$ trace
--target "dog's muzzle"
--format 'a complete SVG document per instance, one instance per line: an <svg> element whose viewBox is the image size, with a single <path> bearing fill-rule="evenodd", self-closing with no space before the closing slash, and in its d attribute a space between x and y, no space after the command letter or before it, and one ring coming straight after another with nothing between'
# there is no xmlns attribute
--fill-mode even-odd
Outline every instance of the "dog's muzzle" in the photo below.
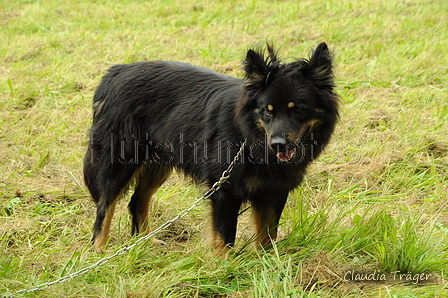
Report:
<svg viewBox="0 0 448 298"><path fill-rule="evenodd" d="M287 139L284 137L273 137L270 143L271 148L277 153L276 155L279 160L283 162L286 162L292 159L296 152L296 146L292 144L288 143Z"/></svg>

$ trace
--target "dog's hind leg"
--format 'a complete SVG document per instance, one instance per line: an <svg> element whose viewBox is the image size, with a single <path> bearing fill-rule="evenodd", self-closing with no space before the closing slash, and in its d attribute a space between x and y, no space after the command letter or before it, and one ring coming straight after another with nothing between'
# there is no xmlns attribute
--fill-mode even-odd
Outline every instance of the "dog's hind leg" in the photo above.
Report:
<svg viewBox="0 0 448 298"><path fill-rule="evenodd" d="M97 206L97 215L94 227L94 235L92 241L93 241L94 249L99 252L100 252L106 243L109 237L110 227L111 222L115 209L116 204L119 198L120 197L116 197L113 201L109 203L105 199L100 199L100 200Z"/></svg>
<svg viewBox="0 0 448 298"><path fill-rule="evenodd" d="M132 216L132 230L133 234L139 233L146 234L152 232L149 221L149 212L151 205L151 201L152 197L156 191L170 175L172 170L170 166L155 165L151 165L142 169L137 178L137 182L134 193L129 204L129 210ZM166 244L163 242L153 237L153 242L161 244Z"/></svg>
<svg viewBox="0 0 448 298"><path fill-rule="evenodd" d="M256 237L256 243L257 247L265 247L271 244L271 242L276 240L279 220L280 218L287 199L288 193L287 191L277 191L270 195L266 194L261 198L252 203L252 216L255 227Z"/></svg>
<svg viewBox="0 0 448 298"><path fill-rule="evenodd" d="M94 199L97 204L97 214L94 226L94 234L92 240L94 247L96 251L101 251L103 247L106 243L109 237L110 226L116 205L120 197L121 197L131 181L135 168L128 167L128 168L118 167L106 172L111 174L106 177L102 177L99 170L92 172L96 174L95 182L90 181L89 188Z"/></svg>

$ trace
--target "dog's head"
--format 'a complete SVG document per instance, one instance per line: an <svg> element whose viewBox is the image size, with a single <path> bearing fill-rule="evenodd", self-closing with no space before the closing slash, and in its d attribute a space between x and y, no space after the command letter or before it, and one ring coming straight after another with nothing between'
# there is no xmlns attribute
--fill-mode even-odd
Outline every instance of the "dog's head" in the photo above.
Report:
<svg viewBox="0 0 448 298"><path fill-rule="evenodd" d="M280 162L309 161L316 157L329 139L334 127L338 114L338 106L337 95L333 92L334 86L332 56L325 43L321 43L313 52L309 59L298 59L292 62L282 64L271 45L267 45L268 57L264 57L263 50L249 50L244 61L245 82L241 96L236 108L236 119L244 135L253 140L260 139L261 135L266 136L267 140L268 151L277 156Z"/></svg>

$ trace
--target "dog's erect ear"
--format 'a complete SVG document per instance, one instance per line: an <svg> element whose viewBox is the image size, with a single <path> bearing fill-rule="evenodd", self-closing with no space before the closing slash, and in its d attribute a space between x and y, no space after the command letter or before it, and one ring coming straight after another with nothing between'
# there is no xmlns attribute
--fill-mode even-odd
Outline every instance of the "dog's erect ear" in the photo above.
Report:
<svg viewBox="0 0 448 298"><path fill-rule="evenodd" d="M265 86L272 80L274 76L274 72L278 64L278 60L271 44L267 44L268 56L269 57L265 58L263 48L259 46L256 50L251 49L248 51L245 60L243 61L244 71L246 72L245 76L247 83L254 86L261 87Z"/></svg>
<svg viewBox="0 0 448 298"><path fill-rule="evenodd" d="M263 56L262 55L262 54L251 49L247 52L247 53L246 57L244 61L244 69L246 73L246 78L249 80L257 80L260 78L265 77L268 73L269 71Z"/></svg>
<svg viewBox="0 0 448 298"><path fill-rule="evenodd" d="M318 46L313 52L311 57L309 61L309 67L319 72L324 72L332 71L332 56L326 44L327 43L321 42Z"/></svg>
<svg viewBox="0 0 448 298"><path fill-rule="evenodd" d="M318 45L318 47L314 50L306 68L304 70L305 75L309 77L321 87L326 87L331 89L334 87L333 76L333 57L326 44L323 42Z"/></svg>

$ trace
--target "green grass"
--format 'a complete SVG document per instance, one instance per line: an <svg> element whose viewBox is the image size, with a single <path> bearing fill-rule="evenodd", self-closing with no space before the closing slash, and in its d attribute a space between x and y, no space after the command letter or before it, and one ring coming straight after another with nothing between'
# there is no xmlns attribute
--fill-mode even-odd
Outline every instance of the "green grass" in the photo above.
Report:
<svg viewBox="0 0 448 298"><path fill-rule="evenodd" d="M29 297L413 297L448 297L448 57L447 2L434 0L410 1L318 1L124 1L52 1L0 1L0 296L52 281L90 265L136 240L131 237L125 199L118 204L112 227L110 243L105 254L93 253L90 243L95 207L82 180L82 161L86 148L93 92L107 68L115 64L158 59L185 61L236 76L241 76L240 63L247 49L261 40L272 40L284 58L303 57L322 40L335 52L337 89L342 101L341 121L327 150L311 168L303 185L291 195L281 221L279 240L269 251L256 251L252 245L247 212L243 214L233 258L225 261L214 258L203 238L207 208L201 206L158 236L170 244L164 248L143 244L80 277L25 295ZM157 193L153 213L155 227L191 205L203 191L175 174ZM387 273L387 282L347 282L347 272ZM432 277L417 285L405 277L428 273ZM394 274L404 274L403 280L393 279Z"/></svg>

